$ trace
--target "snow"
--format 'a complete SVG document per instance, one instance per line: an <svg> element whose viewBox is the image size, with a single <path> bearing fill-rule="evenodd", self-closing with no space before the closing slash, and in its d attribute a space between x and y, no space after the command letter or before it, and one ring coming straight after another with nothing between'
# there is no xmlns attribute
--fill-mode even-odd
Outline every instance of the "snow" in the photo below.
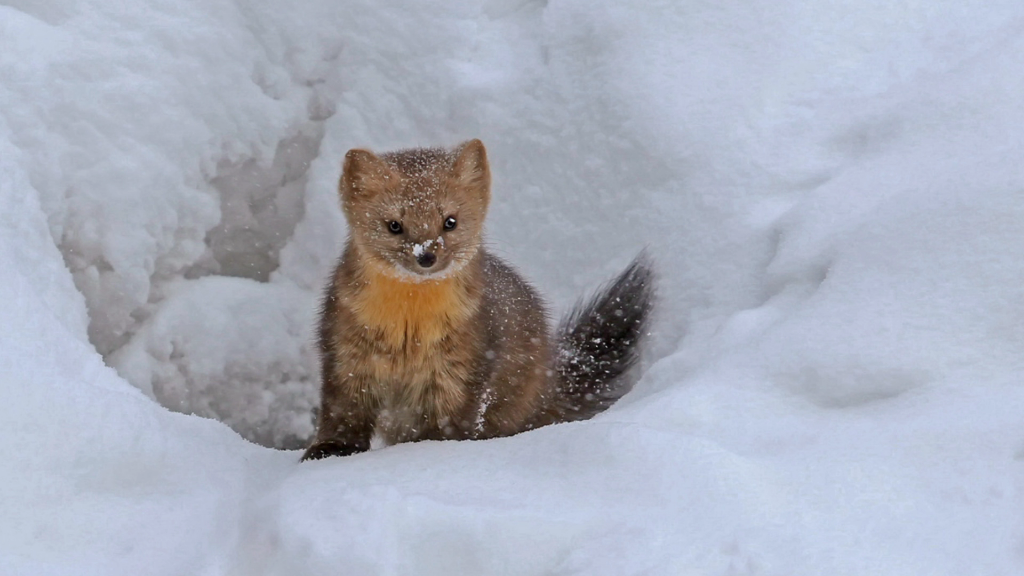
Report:
<svg viewBox="0 0 1024 576"><path fill-rule="evenodd" d="M439 245L443 247L443 239L439 237L435 239L429 239L422 243L413 244L412 249L412 254L417 258L421 256L431 248L435 242Z"/></svg>
<svg viewBox="0 0 1024 576"><path fill-rule="evenodd" d="M7 0L0 13L0 326L0 574L265 574L1024 574L1024 419L1024 261L1020 256L1024 200L1024 7L1016 0L699 2L523 1L331 2ZM659 268L658 320L636 389L596 419L489 441L405 444L355 456L298 464L299 448L312 430L318 378L313 335L318 296L346 235L335 190L345 150L455 144L477 136L486 143L494 177L487 247L517 265L559 309L613 275L647 244Z"/></svg>

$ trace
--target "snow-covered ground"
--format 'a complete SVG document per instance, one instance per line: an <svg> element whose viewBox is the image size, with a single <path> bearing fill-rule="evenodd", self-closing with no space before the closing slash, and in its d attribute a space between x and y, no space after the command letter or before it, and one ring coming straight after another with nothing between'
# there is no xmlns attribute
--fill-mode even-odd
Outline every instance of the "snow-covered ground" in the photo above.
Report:
<svg viewBox="0 0 1024 576"><path fill-rule="evenodd" d="M215 0L1 0L0 5L0 514L0 575L684 575L1009 575L1024 573L1024 5L1018 0L780 0L773 1L437 0L426 2ZM485 140L496 176L488 243L532 278L558 309L621 268L643 245L649 245L660 271L659 320L637 389L597 419L492 441L403 445L353 457L297 464L318 393L312 336L317 294L346 234L334 190L344 150L455 143L471 136Z"/></svg>

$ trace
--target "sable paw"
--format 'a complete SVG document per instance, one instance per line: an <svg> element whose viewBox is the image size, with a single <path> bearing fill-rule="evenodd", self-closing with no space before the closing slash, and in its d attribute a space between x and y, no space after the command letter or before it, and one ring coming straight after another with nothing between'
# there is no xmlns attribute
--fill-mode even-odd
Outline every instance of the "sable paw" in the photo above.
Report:
<svg viewBox="0 0 1024 576"><path fill-rule="evenodd" d="M309 447L301 458L301 461L316 460L334 456L346 456L365 451L367 449L360 446L342 443L335 441L323 441L321 442L316 442Z"/></svg>

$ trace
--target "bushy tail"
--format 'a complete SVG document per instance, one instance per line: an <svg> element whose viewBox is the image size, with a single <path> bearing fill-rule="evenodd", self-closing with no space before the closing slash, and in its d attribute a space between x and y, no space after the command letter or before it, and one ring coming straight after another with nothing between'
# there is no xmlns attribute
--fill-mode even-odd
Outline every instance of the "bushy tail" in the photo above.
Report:
<svg viewBox="0 0 1024 576"><path fill-rule="evenodd" d="M641 342L647 333L654 297L652 264L646 252L641 252L625 270L588 300L579 302L562 322L557 334L557 354L555 365L558 387L555 410L559 421L586 420L607 409L632 388L632 382L626 378L626 372L638 361Z"/></svg>

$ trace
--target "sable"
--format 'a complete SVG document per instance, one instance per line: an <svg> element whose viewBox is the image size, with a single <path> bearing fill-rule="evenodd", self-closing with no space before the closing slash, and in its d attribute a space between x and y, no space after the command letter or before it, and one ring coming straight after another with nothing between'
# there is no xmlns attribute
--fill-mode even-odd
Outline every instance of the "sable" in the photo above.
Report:
<svg viewBox="0 0 1024 576"><path fill-rule="evenodd" d="M357 148L346 153L339 191L351 234L324 296L319 335L322 375L322 398L315 437L303 460L367 451L374 433L390 444L428 439L478 439L506 436L548 424L588 418L608 407L631 388L625 374L636 361L653 303L652 267L644 254L590 300L575 307L552 338L545 304L533 288L511 267L481 248L483 226L490 197L490 171L483 142L474 139L451 150L436 148L402 150L379 155Z"/></svg>

